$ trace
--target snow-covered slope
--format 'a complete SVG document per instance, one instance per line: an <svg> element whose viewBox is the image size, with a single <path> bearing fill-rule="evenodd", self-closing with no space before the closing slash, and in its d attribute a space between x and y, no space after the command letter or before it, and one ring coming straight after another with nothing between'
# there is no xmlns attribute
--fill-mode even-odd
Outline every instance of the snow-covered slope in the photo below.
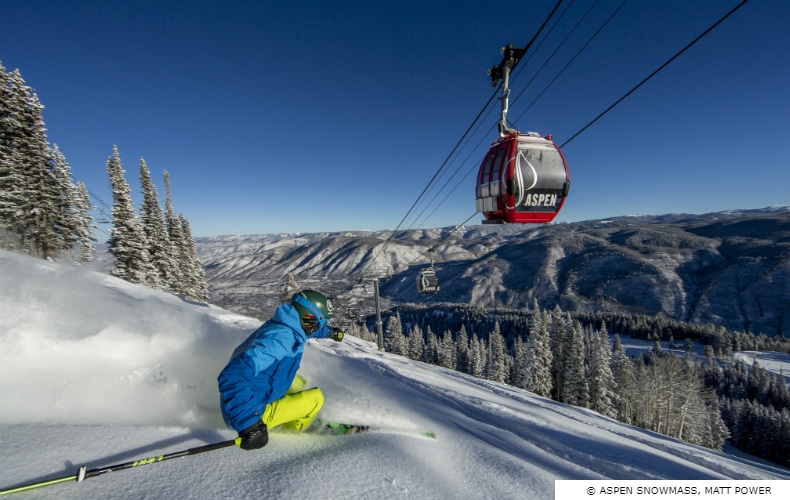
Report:
<svg viewBox="0 0 790 500"><path fill-rule="evenodd" d="M269 446L250 453L233 447L91 478L79 484L69 482L20 494L18 498L396 498L553 498L555 479L790 479L788 470L683 443L622 424L583 409L563 405L516 389L377 351L375 346L354 337L342 342L310 341L301 372L326 395L323 417L399 429L405 433L370 433L339 437L271 432ZM223 424L219 413L216 376L235 346L258 325L257 321L115 279L83 268L41 261L0 250L0 458L0 489L76 473L80 464L93 468L154 456L235 437ZM414 437L409 430L433 429L438 439Z"/></svg>

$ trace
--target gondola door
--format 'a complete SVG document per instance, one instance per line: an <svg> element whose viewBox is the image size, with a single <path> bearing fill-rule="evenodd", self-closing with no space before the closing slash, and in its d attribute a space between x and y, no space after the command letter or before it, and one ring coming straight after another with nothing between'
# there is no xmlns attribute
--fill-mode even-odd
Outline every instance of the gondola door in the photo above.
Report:
<svg viewBox="0 0 790 500"><path fill-rule="evenodd" d="M478 174L476 200L476 209L484 214L486 220L506 222L507 218L506 206L507 208L506 190L508 169L512 170L512 141L499 141L493 145L484 159Z"/></svg>

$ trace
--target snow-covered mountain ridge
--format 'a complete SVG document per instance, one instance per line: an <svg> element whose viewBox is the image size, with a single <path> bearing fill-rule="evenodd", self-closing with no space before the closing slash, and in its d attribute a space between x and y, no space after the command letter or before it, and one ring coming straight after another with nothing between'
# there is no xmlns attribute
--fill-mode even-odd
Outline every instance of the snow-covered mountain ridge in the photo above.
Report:
<svg viewBox="0 0 790 500"><path fill-rule="evenodd" d="M383 306L430 301L490 307L528 307L535 300L546 310L558 305L568 312L607 311L661 315L681 321L708 323L738 331L790 336L790 207L780 206L757 210L735 210L701 215L669 214L658 216L629 216L575 223L538 226L488 225L397 232L375 231L331 233L228 236L197 239L197 248L206 271L213 303L251 316L265 317L279 301L279 286L290 273L299 286L320 288L337 297L340 303L371 310L370 278L392 278L380 281ZM420 296L414 284L420 269L430 266L429 248L434 248L435 266L441 289L436 296Z"/></svg>

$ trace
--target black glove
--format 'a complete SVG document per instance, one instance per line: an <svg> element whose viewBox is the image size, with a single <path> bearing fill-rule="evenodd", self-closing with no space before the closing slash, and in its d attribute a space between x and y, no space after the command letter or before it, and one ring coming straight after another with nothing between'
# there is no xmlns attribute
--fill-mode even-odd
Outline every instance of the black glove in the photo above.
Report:
<svg viewBox="0 0 790 500"><path fill-rule="evenodd" d="M329 336L332 340L338 341L338 342L343 340L345 334L344 333L341 329L336 327L332 327L331 330L332 330Z"/></svg>
<svg viewBox="0 0 790 500"><path fill-rule="evenodd" d="M248 451L263 448L268 442L268 432L267 427L260 419L257 422L245 429L239 432L239 436L241 439L240 448Z"/></svg>

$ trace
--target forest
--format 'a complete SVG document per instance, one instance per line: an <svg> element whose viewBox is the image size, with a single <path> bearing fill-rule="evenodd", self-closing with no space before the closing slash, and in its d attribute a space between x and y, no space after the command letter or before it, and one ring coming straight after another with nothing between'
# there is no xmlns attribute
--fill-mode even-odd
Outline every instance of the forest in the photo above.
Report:
<svg viewBox="0 0 790 500"><path fill-rule="evenodd" d="M96 208L91 201L91 192L85 184L73 179L71 167L57 144L50 147L42 114L43 106L17 70L8 73L0 62L0 247L24 253L43 259L90 262L94 259L97 227L91 214ZM196 251L189 222L182 214L176 214L170 194L168 173L164 170L164 180L167 191L164 212L160 207L155 187L144 159L140 163L140 179L143 201L139 214L134 210L131 193L116 146L105 165L113 192L112 220L109 232L109 251L114 256L112 274L125 280L181 294L192 300L207 300L208 292L204 272Z"/></svg>
<svg viewBox="0 0 790 500"><path fill-rule="evenodd" d="M785 379L768 372L756 362L750 365L734 359L733 352L745 350L766 350L790 353L790 341L782 337L770 338L745 332L730 332L720 327L677 322L665 318L622 314L586 314L573 316L557 307L550 311L540 309L534 303L531 309L507 309L489 310L458 306L436 307L416 306L402 307L388 317L384 331L384 350L413 359L525 389L556 401L588 408L622 422L713 449L722 449L726 439L739 449L785 466L790 466L790 395ZM652 347L638 356L627 356L620 337L627 336L652 342ZM368 340L374 340L363 319L348 326L350 332Z"/></svg>

